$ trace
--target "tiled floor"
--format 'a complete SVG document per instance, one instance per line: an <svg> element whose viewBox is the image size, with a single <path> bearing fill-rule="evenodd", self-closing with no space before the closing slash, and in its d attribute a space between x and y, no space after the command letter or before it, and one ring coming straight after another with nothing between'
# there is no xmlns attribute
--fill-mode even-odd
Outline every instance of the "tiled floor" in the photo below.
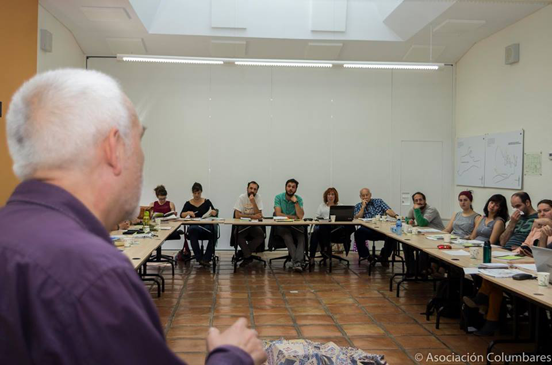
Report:
<svg viewBox="0 0 552 365"><path fill-rule="evenodd" d="M282 268L281 261L265 268L258 262L234 274L230 260L231 252L221 252L218 274L193 264L181 265L173 278L168 267L159 267L166 280L166 290L159 299L152 293L164 326L169 346L190 364L204 364L206 347L204 338L210 325L223 330L241 316L246 317L262 339L275 339L283 337L287 339L304 338L319 342L332 341L341 346L353 346L371 353L383 354L389 364L444 363L435 361L426 361L428 354L435 356L458 354L484 354L490 339L467 335L458 327L458 320L443 319L440 330L435 329L434 315L428 322L421 313L433 292L433 285L428 283L410 283L404 286L399 299L389 289L389 279L393 272L391 268L376 267L370 278L367 273L366 264L357 265L355 253L350 255L351 265L349 269L336 264L332 274L327 273L324 267L317 267L314 272L295 273ZM420 353L425 360L416 362Z"/></svg>

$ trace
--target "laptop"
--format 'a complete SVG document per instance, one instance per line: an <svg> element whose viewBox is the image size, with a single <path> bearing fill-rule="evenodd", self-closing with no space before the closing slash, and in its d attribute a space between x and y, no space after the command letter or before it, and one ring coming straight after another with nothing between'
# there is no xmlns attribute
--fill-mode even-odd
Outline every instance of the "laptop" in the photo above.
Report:
<svg viewBox="0 0 552 365"><path fill-rule="evenodd" d="M551 274L550 277L549 282L552 283L552 249L537 247L533 246L532 251L536 266L538 272L547 272Z"/></svg>
<svg viewBox="0 0 552 365"><path fill-rule="evenodd" d="M348 222L353 220L354 216L354 206L340 205L336 205L338 206L331 206L330 209L330 216L335 215L336 217L335 221L338 222Z"/></svg>

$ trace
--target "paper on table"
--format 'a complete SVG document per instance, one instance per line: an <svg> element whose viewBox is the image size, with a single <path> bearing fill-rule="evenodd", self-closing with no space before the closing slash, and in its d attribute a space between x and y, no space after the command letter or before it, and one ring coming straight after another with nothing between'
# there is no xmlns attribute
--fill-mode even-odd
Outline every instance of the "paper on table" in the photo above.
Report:
<svg viewBox="0 0 552 365"><path fill-rule="evenodd" d="M512 270L506 269L499 269L487 270L483 269L479 271L482 275L483 274L498 278L507 278L511 277L516 274L520 273L524 273L525 272L519 270L513 269Z"/></svg>
<svg viewBox="0 0 552 365"><path fill-rule="evenodd" d="M158 226L158 229L161 230L171 230L172 228L173 227L163 226Z"/></svg>
<svg viewBox="0 0 552 365"><path fill-rule="evenodd" d="M427 239L434 240L444 240L445 234L441 234L439 235L432 235L426 236ZM451 235L451 239L456 239L457 237L453 235Z"/></svg>
<svg viewBox="0 0 552 365"><path fill-rule="evenodd" d="M468 256L470 255L469 252L468 252L461 250L444 250L444 252L452 256Z"/></svg>
<svg viewBox="0 0 552 365"><path fill-rule="evenodd" d="M479 273L479 269L477 268L463 268L465 275L479 274L477 273Z"/></svg>
<svg viewBox="0 0 552 365"><path fill-rule="evenodd" d="M200 218L206 218L211 217L211 214L212 210L210 207L209 210Z"/></svg>
<svg viewBox="0 0 552 365"><path fill-rule="evenodd" d="M513 255L509 255L507 256L502 256L498 257L499 259L504 260L515 260L522 259L525 257Z"/></svg>
<svg viewBox="0 0 552 365"><path fill-rule="evenodd" d="M515 266L519 268L521 268L534 271L535 271L536 273L537 269L535 264L516 264Z"/></svg>
<svg viewBox="0 0 552 365"><path fill-rule="evenodd" d="M495 257L506 256L511 255L511 252L497 251L492 251L492 256Z"/></svg>
<svg viewBox="0 0 552 365"><path fill-rule="evenodd" d="M442 231L436 229L430 228L426 228L428 229L419 229L418 231L421 233L441 233Z"/></svg>

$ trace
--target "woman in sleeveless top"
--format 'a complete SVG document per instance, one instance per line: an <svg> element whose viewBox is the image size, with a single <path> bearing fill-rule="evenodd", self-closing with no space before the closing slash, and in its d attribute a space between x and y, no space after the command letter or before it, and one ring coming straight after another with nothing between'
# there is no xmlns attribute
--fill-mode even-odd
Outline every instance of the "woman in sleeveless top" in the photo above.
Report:
<svg viewBox="0 0 552 365"><path fill-rule="evenodd" d="M154 189L156 196L158 200L150 204L148 209L152 216L158 213L164 215L172 212L176 213L175 205L171 202L167 200L167 190L163 185L159 185Z"/></svg>
<svg viewBox="0 0 552 365"><path fill-rule="evenodd" d="M475 226L475 221L479 214L474 211L472 206L473 196L470 191L463 191L459 193L458 198L459 205L462 211L457 213L452 217L444 231L457 236L460 238L465 238L470 236Z"/></svg>
<svg viewBox="0 0 552 365"><path fill-rule="evenodd" d="M504 231L505 227L505 223L509 218L507 202L504 196L500 194L494 194L487 202L484 208L484 216L477 218L475 227L469 239L474 239L482 241L489 241L493 244L498 244L500 236Z"/></svg>
<svg viewBox="0 0 552 365"><path fill-rule="evenodd" d="M195 260L202 266L209 267L214 254L214 249L216 232L214 224L206 224L202 225L192 225L188 226L186 235L190 240ZM202 218L203 216L214 217L218 215L218 211L213 205L210 200L202 197L202 185L196 182L192 187L193 198L186 202L180 214L180 217ZM204 252L200 246L199 240L209 240Z"/></svg>
<svg viewBox="0 0 552 365"><path fill-rule="evenodd" d="M509 219L507 204L505 197L499 194L495 194L487 202L484 211L485 215L479 218L470 238L485 241L489 241L493 244L498 244L500 236L504 230L505 226L505 222ZM485 324L474 334L482 336L492 336L499 327L499 318L503 292L501 288L484 279L480 288L476 296L471 298L467 297L462 298L465 305L471 308L480 308L487 307L486 318Z"/></svg>

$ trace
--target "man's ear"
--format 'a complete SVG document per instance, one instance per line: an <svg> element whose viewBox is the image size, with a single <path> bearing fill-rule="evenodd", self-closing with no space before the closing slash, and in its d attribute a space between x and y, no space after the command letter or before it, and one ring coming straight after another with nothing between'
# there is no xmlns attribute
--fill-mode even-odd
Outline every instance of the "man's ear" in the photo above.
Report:
<svg viewBox="0 0 552 365"><path fill-rule="evenodd" d="M119 130L116 128L111 128L108 135L104 141L104 146L105 158L107 163L111 168L115 176L119 176L122 172L122 164L124 153L124 142L121 137Z"/></svg>

